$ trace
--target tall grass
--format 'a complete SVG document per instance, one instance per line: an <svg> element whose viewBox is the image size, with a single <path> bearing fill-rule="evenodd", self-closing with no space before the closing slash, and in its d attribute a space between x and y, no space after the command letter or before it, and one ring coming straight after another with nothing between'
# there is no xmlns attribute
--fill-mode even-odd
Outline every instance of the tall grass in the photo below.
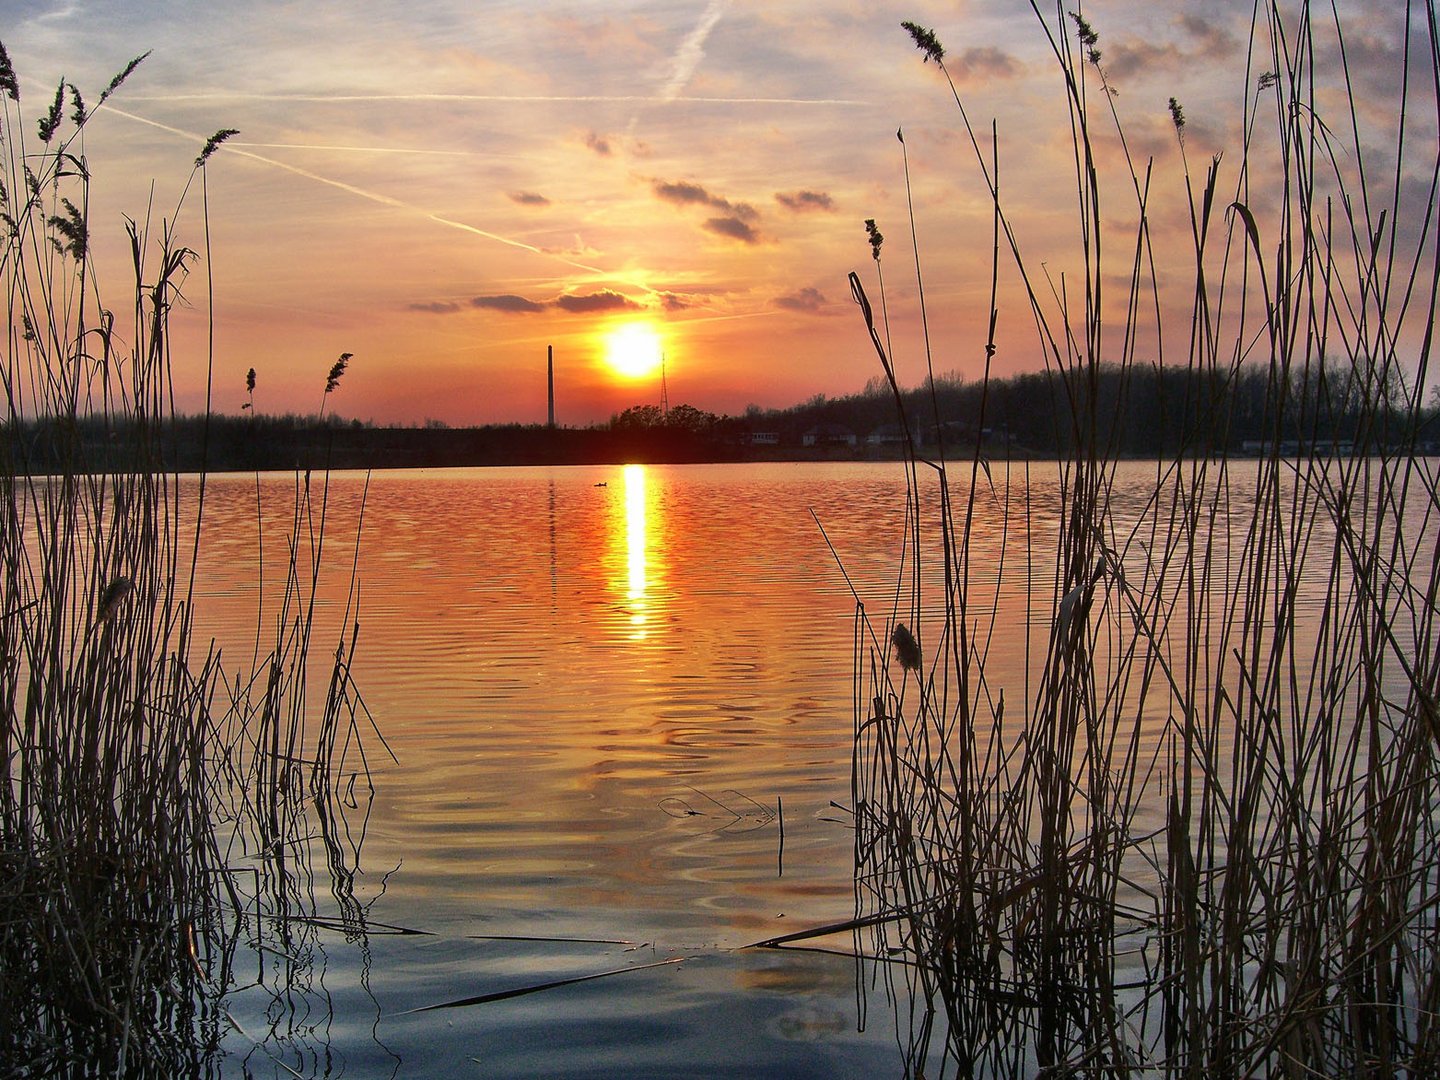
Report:
<svg viewBox="0 0 1440 1080"><path fill-rule="evenodd" d="M1434 212L1439 184L1440 40L1434 3L1408 4L1402 89L1387 131L1364 125L1339 11L1257 5L1237 155L1189 173L1182 103L1170 102L1188 194L1190 313L1180 326L1167 316L1149 201L1155 162L1133 162L1103 70L1097 32L1081 17L1033 9L1051 49L1072 134L1076 230L1073 271L1056 284L1037 276L999 188L999 155L954 96L993 207L995 276L1012 273L1029 305L1049 374L1068 399L1071 456L1052 465L990 462L980 439L957 464L911 452L905 575L891 614L857 619L855 790L857 922L874 923L871 950L906 963L880 965L908 1024L908 1075L1433 1076L1440 1072L1440 545L1440 473L1418 455L1440 280ZM1182 452L1158 462L1139 507L1114 453L1118 421L1096 404L1100 371L1154 364L1190 371ZM1226 435L1227 390L1251 362L1267 371L1269 435L1258 457L1238 455ZM892 361L859 278L851 279L898 400ZM944 47L925 27L907 26L926 59L944 66ZM1100 131L1121 147L1120 182L1107 186ZM983 356L995 352L995 290ZM1342 414L1350 439L1332 435Z"/></svg>
<svg viewBox="0 0 1440 1080"><path fill-rule="evenodd" d="M233 1026L224 998L257 943L305 934L315 915L314 874L327 873L348 927L362 917L352 886L359 855L341 820L364 803L367 785L357 740L363 709L348 679L353 633L336 650L323 706L307 701L306 684L324 527L324 488L297 483L289 569L281 598L257 631L255 674L227 680L218 651L197 637L195 601L205 483L164 471L164 442L174 396L170 318L202 256L179 241L187 201L202 200L194 231L206 232L205 164L227 132L208 142L170 215L127 222L131 280L109 308L93 259L84 133L91 116L77 88L63 82L36 124L21 111L19 82L1 46L0 276L6 309L0 475L0 868L0 1069L7 1075L193 1075L214 1069ZM80 419L102 420L111 436L102 459L87 454L79 435ZM271 1054L275 1028L246 1045ZM301 953L283 939L277 953L303 967ZM99 96L99 108L119 88L136 60ZM37 458L61 464L43 476L31 466ZM357 598L352 577L346 625Z"/></svg>

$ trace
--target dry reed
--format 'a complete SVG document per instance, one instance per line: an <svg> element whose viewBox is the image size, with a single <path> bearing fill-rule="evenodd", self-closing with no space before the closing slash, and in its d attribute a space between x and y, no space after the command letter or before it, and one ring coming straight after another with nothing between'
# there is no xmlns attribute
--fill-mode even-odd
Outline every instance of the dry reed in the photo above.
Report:
<svg viewBox="0 0 1440 1080"><path fill-rule="evenodd" d="M1389 133L1362 128L1339 15L1257 6L1240 160L1188 175L1193 310L1184 330L1153 331L1154 356L1144 356L1145 311L1162 312L1148 206L1152 166L1131 163L1095 31L1082 17L1033 10L1052 48L1073 133L1080 283L1041 296L999 190L998 161L954 96L993 205L995 274L1007 249L1053 379L1067 400L1070 456L1054 465L1053 497L1036 495L1031 475L1052 467L988 462L980 439L960 466L910 452L906 560L894 611L877 626L862 603L857 621L855 785L857 923L869 927L868 953L907 961L877 967L903 1015L907 1075L1432 1076L1440 1072L1440 640L1439 476L1420 447L1437 297L1434 119L1440 108L1440 40L1434 3L1410 4L1401 100ZM1137 509L1117 492L1116 418L1097 401L1100 371L1176 364L1161 345L1184 339L1189 391L1181 452L1156 462L1148 501ZM1226 436L1227 390L1253 362L1267 373L1269 435L1257 455L1240 455ZM1111 124L1124 153L1125 212L1103 213L1095 128ZM1004 591L1026 619L1007 670L994 614ZM898 403L893 365L858 277L851 282ZM1000 568L978 551L977 515L1001 521ZM944 49L931 31L906 25L927 60L944 66ZM1108 301L1112 249L1128 269L1127 296ZM1185 113L1172 99L1171 114L1183 161ZM996 351L993 284L985 369Z"/></svg>
<svg viewBox="0 0 1440 1080"><path fill-rule="evenodd" d="M195 580L206 485L165 471L165 442L173 394L169 316L200 254L177 240L186 194L163 223L127 222L132 277L128 311L105 308L90 245L89 178L83 135L91 116L76 88L63 82L33 135L20 106L20 84L1 48L0 273L7 313L0 448L0 1017L0 1073L24 1076L177 1076L214 1072L236 1025L225 1004L240 971L268 950L289 960L266 963L257 980L277 1002L269 1031L242 1043L242 1053L303 1059L282 1019L306 973L318 911L314 879L325 874L346 932L363 933L364 911L353 890L361 840L345 822L367 803L368 775L358 737L365 714L348 676L355 631L338 644L323 705L312 707L305 694L325 519L325 488L297 484L288 574L250 679L226 680L218 652L195 638ZM104 423L110 445L96 457L80 438L80 421ZM230 131L207 142L186 187L204 193L206 163ZM99 99L102 108L139 60L119 74ZM352 625L357 596L353 575L344 624ZM60 464L39 476L37 461Z"/></svg>

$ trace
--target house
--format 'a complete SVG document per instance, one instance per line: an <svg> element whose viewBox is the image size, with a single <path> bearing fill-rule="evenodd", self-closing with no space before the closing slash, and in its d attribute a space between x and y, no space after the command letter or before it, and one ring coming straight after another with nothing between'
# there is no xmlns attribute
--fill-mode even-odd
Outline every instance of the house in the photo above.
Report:
<svg viewBox="0 0 1440 1080"><path fill-rule="evenodd" d="M868 446L902 446L906 444L905 429L898 423L889 423L881 426L872 431L867 437L866 442Z"/></svg>
<svg viewBox="0 0 1440 1080"><path fill-rule="evenodd" d="M855 447L858 442L857 436L850 430L842 425L831 423L821 423L805 431L802 437L802 444L806 447Z"/></svg>

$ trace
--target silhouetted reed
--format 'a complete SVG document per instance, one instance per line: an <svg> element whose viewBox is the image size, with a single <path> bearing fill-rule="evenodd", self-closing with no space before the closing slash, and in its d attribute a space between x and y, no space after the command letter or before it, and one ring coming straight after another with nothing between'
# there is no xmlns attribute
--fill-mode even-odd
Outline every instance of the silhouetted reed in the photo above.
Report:
<svg viewBox="0 0 1440 1080"><path fill-rule="evenodd" d="M1261 6L1253 36L1239 160L1187 177L1192 309L1184 327L1164 325L1149 205L1153 163L1133 163L1103 69L1098 32L1081 18L1034 11L1052 47L1073 135L1078 271L1042 295L1000 192L997 160L954 97L993 205L995 276L1005 248L1036 323L1049 374L1067 399L1072 456L1051 465L993 462L979 433L961 465L923 458L911 441L905 570L893 612L876 626L862 604L857 622L855 789L857 922L872 926L869 952L907 962L877 966L903 1013L909 1075L1428 1076L1440 1073L1440 711L1440 562L1435 541L1440 489L1435 462L1418 456L1437 297L1434 121L1440 90L1436 9L1414 4L1393 131L1362 129L1339 16ZM1155 463L1153 489L1141 508L1117 500L1114 420L1096 401L1101 366L1172 365L1180 341L1194 396L1171 422L1188 432L1179 453ZM1245 457L1226 438L1227 388L1257 359L1268 371L1267 439ZM994 614L1002 588L1021 599L1023 656L1001 659ZM1094 125L1116 124L1120 182L1100 197L1114 163L1101 164ZM851 278L897 403L899 386L859 278ZM1000 557L977 554L979 513L1001 522ZM944 67L944 49L928 29L906 25L927 60ZM1029 480L1053 467L1056 497L1040 499ZM1171 118L1184 160L1185 112L1172 99ZM985 368L995 350L996 289L993 285ZM1118 303L1101 293L1128 278Z"/></svg>
<svg viewBox="0 0 1440 1080"><path fill-rule="evenodd" d="M0 130L0 274L7 311L0 458L0 967L0 1073L25 1076L181 1076L213 1071L224 1037L235 1040L225 1001L241 969L279 935L282 973L262 982L280 999L307 966L300 941L319 917L314 877L323 872L346 932L363 932L364 911L353 890L361 836L345 823L368 804L368 777L359 740L363 709L348 676L354 630L338 644L323 704L307 702L306 680L324 533L324 487L297 484L289 573L251 678L226 681L217 650L196 640L194 602L205 481L164 471L163 440L172 400L170 314L199 255L176 239L186 196L162 223L127 222L132 276L125 309L107 309L93 263L83 131L90 118L77 89L64 82L32 135L19 105L20 83L0 48L3 126ZM78 436L81 419L106 424L111 444L95 459ZM206 162L230 131L208 141L191 176L203 195ZM273 1026L246 1048L265 1053L282 1033ZM353 575L344 625L353 625L356 596ZM138 60L110 82L101 104L119 87Z"/></svg>

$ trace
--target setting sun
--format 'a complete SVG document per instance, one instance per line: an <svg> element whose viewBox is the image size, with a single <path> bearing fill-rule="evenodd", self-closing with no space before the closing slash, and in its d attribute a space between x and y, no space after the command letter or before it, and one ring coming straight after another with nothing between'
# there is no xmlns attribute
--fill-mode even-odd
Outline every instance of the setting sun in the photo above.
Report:
<svg viewBox="0 0 1440 1080"><path fill-rule="evenodd" d="M662 341L660 335L653 326L643 323L628 323L609 331L605 337L605 362L614 373L627 378L638 379L653 375L659 368L662 361Z"/></svg>

